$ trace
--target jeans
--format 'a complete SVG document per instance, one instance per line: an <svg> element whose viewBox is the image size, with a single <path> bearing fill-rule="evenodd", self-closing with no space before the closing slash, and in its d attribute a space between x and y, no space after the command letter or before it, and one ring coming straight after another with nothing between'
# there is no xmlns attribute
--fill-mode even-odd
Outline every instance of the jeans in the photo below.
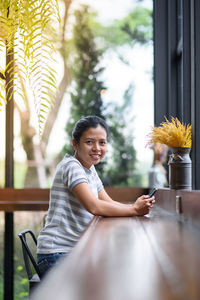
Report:
<svg viewBox="0 0 200 300"><path fill-rule="evenodd" d="M42 276L52 267L57 264L60 259L61 258L66 256L68 254L66 253L55 253L53 254L37 254L37 264L41 273L41 277Z"/></svg>

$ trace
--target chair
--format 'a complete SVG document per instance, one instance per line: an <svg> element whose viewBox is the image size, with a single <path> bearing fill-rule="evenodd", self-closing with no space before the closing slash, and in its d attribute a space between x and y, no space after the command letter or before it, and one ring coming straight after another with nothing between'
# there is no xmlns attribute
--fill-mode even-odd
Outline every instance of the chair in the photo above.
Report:
<svg viewBox="0 0 200 300"><path fill-rule="evenodd" d="M25 266L27 274L29 281L29 290L30 294L31 292L35 286L39 284L41 279L41 273L38 267L35 259L31 252L27 242L27 236L29 235L32 239L34 242L36 246L37 244L37 240L34 234L31 230L27 229L19 233L18 235L22 243L22 249ZM31 266L32 263L33 269Z"/></svg>

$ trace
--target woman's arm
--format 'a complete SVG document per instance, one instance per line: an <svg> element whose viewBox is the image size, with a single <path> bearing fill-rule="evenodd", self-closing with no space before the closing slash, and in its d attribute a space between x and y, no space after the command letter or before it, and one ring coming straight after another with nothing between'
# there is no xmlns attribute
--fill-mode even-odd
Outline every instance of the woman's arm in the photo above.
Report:
<svg viewBox="0 0 200 300"><path fill-rule="evenodd" d="M114 201L109 197L108 199L105 192L99 193L99 196L102 195L107 198L101 199L97 199L91 191L87 183L80 183L73 188L72 191L86 209L91 213L95 215L108 216L131 216L144 215L149 213L150 209L153 205L154 197L150 198L146 195L139 197L134 204L128 205Z"/></svg>
<svg viewBox="0 0 200 300"><path fill-rule="evenodd" d="M98 198L102 200L110 202L114 202L114 201L107 193L104 188L100 190L98 194Z"/></svg>

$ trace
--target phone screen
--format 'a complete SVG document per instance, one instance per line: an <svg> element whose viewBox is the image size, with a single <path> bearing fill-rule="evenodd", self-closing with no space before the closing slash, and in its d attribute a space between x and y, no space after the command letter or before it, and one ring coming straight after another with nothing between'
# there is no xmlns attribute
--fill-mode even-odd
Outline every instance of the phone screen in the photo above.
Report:
<svg viewBox="0 0 200 300"><path fill-rule="evenodd" d="M150 197L152 197L155 193L157 190L157 188L154 188L150 191L149 196Z"/></svg>

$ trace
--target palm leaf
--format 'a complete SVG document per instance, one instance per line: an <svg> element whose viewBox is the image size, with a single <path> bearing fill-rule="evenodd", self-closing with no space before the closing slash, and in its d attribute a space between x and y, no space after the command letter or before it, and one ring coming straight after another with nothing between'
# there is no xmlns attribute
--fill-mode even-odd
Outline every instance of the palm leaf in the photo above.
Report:
<svg viewBox="0 0 200 300"><path fill-rule="evenodd" d="M57 0L6 0L8 1L0 0L0 50L5 51L6 46L9 52L14 53L14 57L5 68L4 73L12 77L7 84L10 91L10 83L14 90L16 95L23 97L23 88L28 82L33 93L36 111L38 115L39 123L39 131L41 135L50 107L53 105L53 101L57 88L57 75L54 69L55 61L53 55L55 52L54 42L56 38L55 24L61 21L60 19ZM6 101L4 94L5 85L0 78L0 106L5 105Z"/></svg>

